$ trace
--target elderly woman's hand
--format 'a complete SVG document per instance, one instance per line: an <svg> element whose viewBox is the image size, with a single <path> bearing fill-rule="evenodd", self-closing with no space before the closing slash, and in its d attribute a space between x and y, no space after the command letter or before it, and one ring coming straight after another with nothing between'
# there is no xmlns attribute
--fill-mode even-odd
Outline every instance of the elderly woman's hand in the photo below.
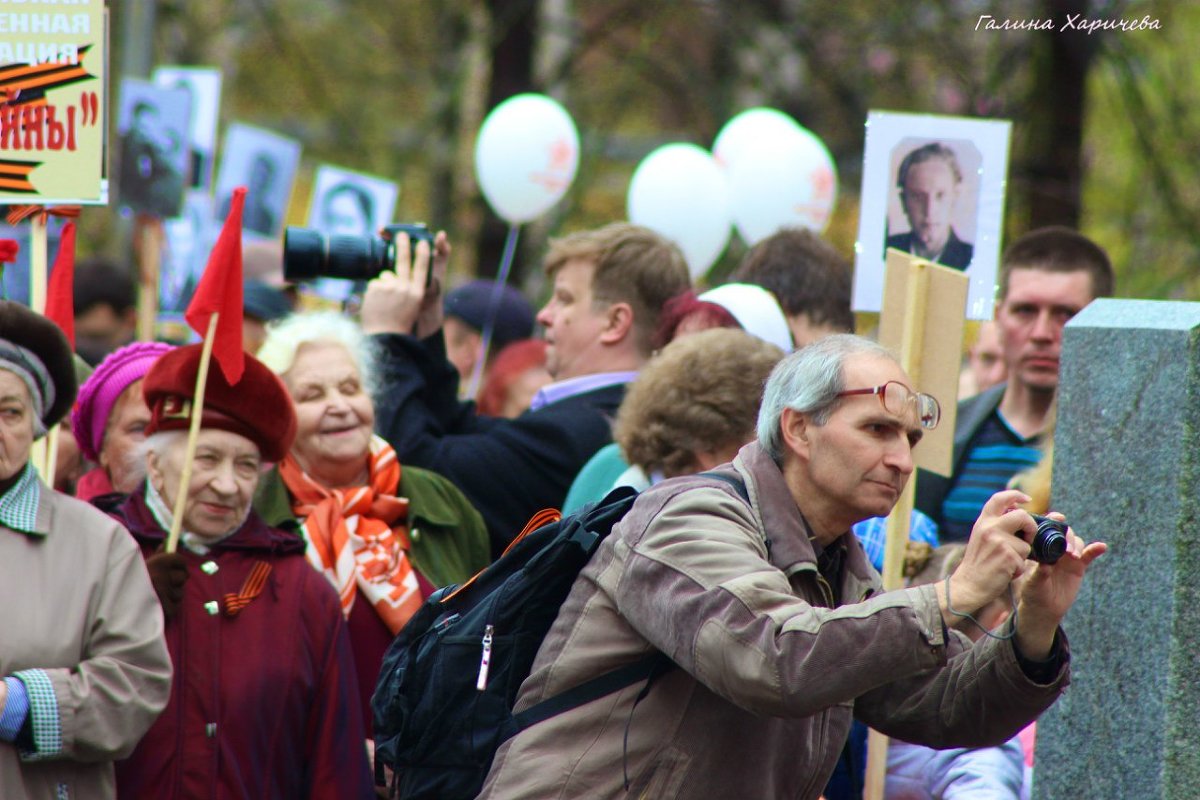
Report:
<svg viewBox="0 0 1200 800"><path fill-rule="evenodd" d="M444 282L451 247L444 232L439 232L435 240L432 257L427 243L423 241L417 243L415 250L415 263L410 264L410 247L407 235L399 234L395 243L396 263L394 271L385 271L369 283L363 301L361 315L362 328L367 334L390 333L411 333L421 338L431 335L441 328L443 319L441 286ZM432 260L433 275L429 275Z"/></svg>

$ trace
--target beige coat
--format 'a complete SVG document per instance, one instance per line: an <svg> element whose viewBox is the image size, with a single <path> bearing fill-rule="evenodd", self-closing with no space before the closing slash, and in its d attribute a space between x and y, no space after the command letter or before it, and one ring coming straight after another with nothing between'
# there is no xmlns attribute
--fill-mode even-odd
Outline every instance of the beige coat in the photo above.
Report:
<svg viewBox="0 0 1200 800"><path fill-rule="evenodd" d="M679 666L660 678L634 709L642 683L532 726L501 746L481 797L497 800L568 798L816 798L822 792L855 717L888 734L936 747L993 745L1006 741L1052 702L1067 683L1067 660L1051 685L1036 685L1022 673L1011 642L988 639L972 647L959 633L946 638L933 586L879 594L878 577L850 533L841 596L845 604L834 609L830 587L818 573L806 526L778 468L756 443L743 448L735 463L752 500L749 506L728 486L700 475L669 481L645 492L581 574L540 651L516 702L516 711L659 649Z"/></svg>
<svg viewBox="0 0 1200 800"><path fill-rule="evenodd" d="M24 670L39 670L53 689L53 699L40 707L50 712L50 721L34 723L33 734L38 753L20 753L15 745L0 743L0 798L7 800L89 800L115 797L112 761L128 754L164 707L169 695L171 664L164 641L162 613L137 546L125 528L90 505L43 487L37 514L37 528L47 535L20 533L0 525L0 678Z"/></svg>

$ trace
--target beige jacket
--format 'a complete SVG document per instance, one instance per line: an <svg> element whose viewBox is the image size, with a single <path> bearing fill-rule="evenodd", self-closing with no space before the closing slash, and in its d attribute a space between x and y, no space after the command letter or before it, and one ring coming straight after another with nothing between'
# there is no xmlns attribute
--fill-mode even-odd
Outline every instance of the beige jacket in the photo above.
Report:
<svg viewBox="0 0 1200 800"><path fill-rule="evenodd" d="M35 752L20 752L16 746L0 742L0 798L7 800L89 800L115 797L112 761L128 754L164 707L169 695L171 665L163 636L163 616L135 541L119 523L87 504L41 486L36 528L46 534L29 534L0 527L0 678L18 673L29 687Z"/></svg>
<svg viewBox="0 0 1200 800"><path fill-rule="evenodd" d="M821 794L856 717L887 734L936 747L995 745L1007 740L1051 703L1067 684L1067 658L1052 685L1034 685L1021 671L1011 642L988 639L974 646L957 632L947 641L933 587L926 586L882 594L876 574L850 533L841 596L845 604L833 609L831 588L818 573L806 525L776 465L755 443L743 449L733 464L747 483L749 506L729 486L699 475L668 481L645 492L582 573L540 650L516 703L516 711L659 649L679 666L660 678L634 709L642 683L534 725L501 746L481 797L497 800L565 798L816 798Z"/></svg>

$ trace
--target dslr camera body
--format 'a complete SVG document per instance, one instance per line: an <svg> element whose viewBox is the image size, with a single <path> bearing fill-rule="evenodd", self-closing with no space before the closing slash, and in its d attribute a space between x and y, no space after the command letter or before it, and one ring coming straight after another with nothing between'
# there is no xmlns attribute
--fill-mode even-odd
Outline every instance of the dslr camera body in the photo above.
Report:
<svg viewBox="0 0 1200 800"><path fill-rule="evenodd" d="M299 282L324 277L358 281L371 280L384 271L395 268L395 240L401 232L408 236L411 249L410 258L415 260L415 249L419 241L427 241L432 255L435 237L424 223L399 223L385 226L378 237L342 235L326 236L317 230L294 226L286 227L284 238L283 256L284 278L289 282ZM432 263L426 277L426 286L430 281L433 273Z"/></svg>

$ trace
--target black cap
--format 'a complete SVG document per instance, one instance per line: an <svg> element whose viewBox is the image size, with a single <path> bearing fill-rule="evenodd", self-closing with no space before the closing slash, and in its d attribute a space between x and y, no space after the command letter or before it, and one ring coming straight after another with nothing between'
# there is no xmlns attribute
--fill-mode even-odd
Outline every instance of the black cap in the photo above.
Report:
<svg viewBox="0 0 1200 800"><path fill-rule="evenodd" d="M507 285L500 286L491 341L491 350L496 351L511 342L532 337L535 322L533 308L526 298L517 290ZM444 302L444 314L458 318L477 331L482 332L497 284L494 280L478 279L467 283L448 292Z"/></svg>

